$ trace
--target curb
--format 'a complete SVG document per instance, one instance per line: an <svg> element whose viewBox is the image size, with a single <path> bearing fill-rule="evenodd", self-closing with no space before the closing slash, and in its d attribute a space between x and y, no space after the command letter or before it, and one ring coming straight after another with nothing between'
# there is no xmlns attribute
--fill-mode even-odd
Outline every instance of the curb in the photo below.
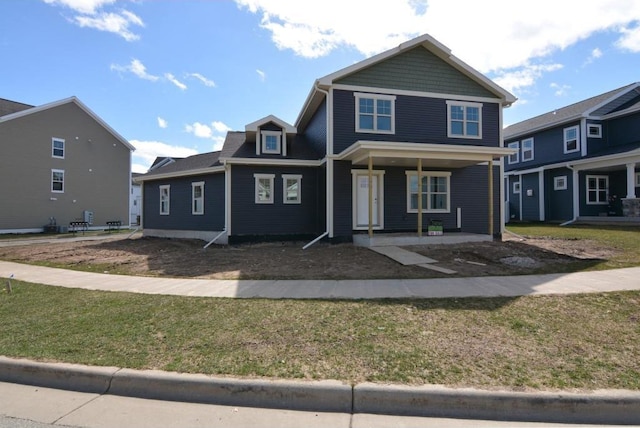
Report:
<svg viewBox="0 0 640 428"><path fill-rule="evenodd" d="M247 407L270 408L321 412L382 414L386 415L554 423L611 424L640 424L640 391L614 390L602 390L585 393L487 391L468 388L448 388L441 386L410 386L363 383L352 386L335 380L319 381L302 381L224 378L197 374L183 374L152 370L138 370L59 363L44 363L0 356L0 381L75 391L153 399Z"/></svg>

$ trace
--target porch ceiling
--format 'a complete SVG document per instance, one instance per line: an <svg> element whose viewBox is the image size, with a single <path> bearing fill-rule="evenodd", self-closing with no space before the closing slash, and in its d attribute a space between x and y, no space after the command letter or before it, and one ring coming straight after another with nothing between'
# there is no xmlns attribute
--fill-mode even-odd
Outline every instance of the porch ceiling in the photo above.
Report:
<svg viewBox="0 0 640 428"><path fill-rule="evenodd" d="M422 159L422 167L441 168L461 168L501 158L513 153L513 149L494 147L471 146L438 144L407 143L395 142L358 141L337 156L338 160L349 160L354 165L367 165L370 157L373 158L373 164L379 166L417 167L418 159Z"/></svg>

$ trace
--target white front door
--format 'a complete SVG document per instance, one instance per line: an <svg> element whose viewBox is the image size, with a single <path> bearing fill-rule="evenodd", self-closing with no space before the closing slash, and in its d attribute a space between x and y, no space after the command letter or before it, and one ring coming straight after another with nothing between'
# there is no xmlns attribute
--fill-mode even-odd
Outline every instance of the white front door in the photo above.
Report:
<svg viewBox="0 0 640 428"><path fill-rule="evenodd" d="M353 172L353 183L354 189L353 194L354 222L353 229L367 229L369 225L369 179L367 171L358 170ZM383 178L382 171L376 171L372 176L372 224L375 229L382 229L383 225Z"/></svg>

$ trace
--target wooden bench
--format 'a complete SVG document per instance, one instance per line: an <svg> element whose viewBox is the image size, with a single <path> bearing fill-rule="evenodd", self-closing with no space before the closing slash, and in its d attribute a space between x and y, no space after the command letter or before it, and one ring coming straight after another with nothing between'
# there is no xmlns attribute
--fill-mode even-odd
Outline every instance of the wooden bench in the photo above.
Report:
<svg viewBox="0 0 640 428"><path fill-rule="evenodd" d="M88 222L84 221L71 221L69 224L69 231L75 233L78 231L82 231L82 232L84 236L84 232L88 230L88 226L89 226Z"/></svg>
<svg viewBox="0 0 640 428"><path fill-rule="evenodd" d="M108 231L109 233L113 230L119 230L122 224L123 223L119 220L115 220L117 221L107 221L106 223L108 227Z"/></svg>

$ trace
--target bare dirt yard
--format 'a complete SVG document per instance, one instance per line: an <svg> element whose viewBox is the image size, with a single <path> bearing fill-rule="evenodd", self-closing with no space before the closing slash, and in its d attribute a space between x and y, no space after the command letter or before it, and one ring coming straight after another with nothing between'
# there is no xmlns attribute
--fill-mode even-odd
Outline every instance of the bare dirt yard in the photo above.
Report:
<svg viewBox="0 0 640 428"><path fill-rule="evenodd" d="M612 257L616 251L588 240L573 240L534 238L523 240L507 233L502 241L448 245L427 245L404 247L438 261L437 265L458 272L448 275L415 266L405 266L367 249L347 244L318 243L303 251L304 242L280 242L219 246L215 245L203 250L204 241L195 240L136 237L127 239L125 234L102 240L74 242L61 238L55 242L25 245L0 246L0 260L33 263L83 270L119 274L221 279L365 279L388 278L427 278L447 276L480 276L567 272L587 269Z"/></svg>

